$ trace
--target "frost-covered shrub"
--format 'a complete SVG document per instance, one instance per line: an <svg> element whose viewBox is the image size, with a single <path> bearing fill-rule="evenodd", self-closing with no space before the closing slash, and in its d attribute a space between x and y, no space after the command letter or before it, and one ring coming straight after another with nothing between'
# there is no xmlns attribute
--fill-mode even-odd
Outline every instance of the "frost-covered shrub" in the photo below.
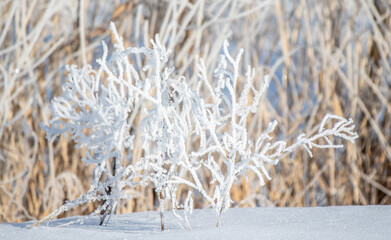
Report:
<svg viewBox="0 0 391 240"><path fill-rule="evenodd" d="M187 215L184 219L177 213L176 209L183 206L178 203L176 196L177 184L168 182L172 177L177 175L177 167L181 160L186 158L186 140L190 133L191 129L190 121L191 117L191 91L188 86L184 77L173 77L174 67L167 67L167 61L170 54L160 42L157 34L155 41L151 41L152 49L142 48L136 51L146 56L148 60L143 69L149 71L147 78L143 80L145 85L141 95L144 97L144 103L140 111L146 114L141 123L139 129L142 135L142 142L141 146L144 151L144 156L139 163L143 166L144 180L150 183L155 190L156 195L158 199L161 219L161 229L164 230L164 200L167 199L171 200L171 205L175 215L181 220L185 221L186 226L190 228L187 219ZM149 96L149 92L155 93Z"/></svg>
<svg viewBox="0 0 391 240"><path fill-rule="evenodd" d="M83 160L88 164L95 164L94 179L88 192L75 200L68 202L48 216L44 220L50 219L76 206L91 201L104 201L94 212L101 215L101 225L109 213L113 212L119 200L133 198L125 192L125 188L133 188L138 185L150 184L158 196L162 222L162 231L164 227L164 199L170 199L173 211L179 219L184 221L189 228L187 217L180 216L175 210L180 207L190 211L190 195L181 205L175 197L177 184L172 184L167 181L175 174L178 161L185 153L182 148L189 133L190 105L189 89L183 77L171 77L174 69L166 67L168 57L170 53L160 42L157 34L155 41L151 40L152 48L124 48L123 42L116 30L114 24L110 25L116 41L114 52L109 57L107 45L102 41L103 51L103 56L97 60L99 67L95 72L89 64L80 69L75 66L70 66L68 78L63 88L63 95L53 99L50 108L53 116L48 125L42 124L42 128L47 134L47 138L52 141L61 134L69 135L79 148L83 148L86 156ZM132 127L137 129L143 133L142 146L145 155L140 161L123 166L123 152L132 150L134 135L130 133ZM130 61L129 55L135 55L144 59L145 64L136 68ZM139 126L132 126L134 118L134 114L139 112L146 115ZM145 72L143 80L137 70Z"/></svg>
<svg viewBox="0 0 391 240"><path fill-rule="evenodd" d="M335 145L330 137L339 137L352 142L358 137L353 130L352 120L347 120L341 117L327 114L322 121L317 134L307 137L303 134L297 137L297 142L288 147L286 141L274 141L270 135L275 129L278 121L271 122L263 134L255 141L250 140L247 125L247 120L250 114L256 112L260 102L268 87L270 79L268 75L265 76L259 89L254 88L255 70L249 67L245 76L245 84L239 92L239 65L243 50L233 59L228 50L228 41L225 41L223 48L224 54L220 57L219 64L214 73L214 79L208 79L204 62L201 60L199 66L199 90L202 84L208 90L206 95L199 91L195 94L194 104L193 119L196 123L195 131L200 135L200 148L190 153L180 164L189 174L192 178L184 179L178 176L173 176L174 182L186 184L196 190L207 200L218 215L217 226L220 226L220 215L229 208L232 202L230 192L235 181L241 176L246 176L249 171L253 171L258 177L260 185L266 184L264 178L271 179L265 167L265 164L276 165L284 153L291 152L302 146L312 158L311 148L340 148L344 145ZM212 177L210 184L216 184L213 195L209 195L206 190L210 188L202 184L199 172L200 167L209 171ZM334 126L329 129L325 126L334 121ZM320 142L320 138L324 140L324 143Z"/></svg>
<svg viewBox="0 0 391 240"><path fill-rule="evenodd" d="M248 66L244 84L238 82L241 78L239 66L243 49L234 59L228 51L228 40L224 44L222 54L211 80L202 59L198 65L198 85L192 89L183 76L176 76L175 67L167 66L170 53L160 42L157 34L151 48L125 48L112 23L111 29L117 42L113 53L109 56L106 44L102 43L104 52L102 58L98 60L99 68L95 71L89 66L78 69L74 66L70 66L68 79L63 88L63 95L52 100L51 109L53 116L48 126L42 126L47 133L48 139L52 141L59 135L68 133L79 148L84 148L86 157L83 161L95 165L95 177L88 192L76 199L67 203L43 220L54 217L71 208L89 201L104 200L95 212L101 215L101 225L107 215L112 213L119 199L128 199L132 197L124 190L139 185L147 185L154 189L159 202L162 230L164 230L164 218L165 200L169 200L175 215L189 227L186 215L192 211L192 194L198 194L205 198L217 214L217 226L219 226L222 213L228 209L232 203L230 191L235 181L252 170L258 177L260 185L265 185L265 179L271 180L265 165L276 165L283 155L301 146L312 156L311 148L340 148L331 137L337 137L354 142L358 135L353 131L352 120L327 114L319 125L318 133L312 136L300 135L294 144L289 146L285 140L273 141L271 134L277 126L277 121L271 122L261 136L254 140L249 137L247 121L250 116L257 111L260 103L268 88L270 78L266 75L257 89L254 84L255 70ZM141 132L143 156L140 161L123 163L123 152L132 150L133 136L131 128ZM143 59L144 65L136 67L131 63L130 54ZM188 192L186 197L182 200L181 184L193 190ZM208 171L213 179L209 182L204 181L202 171ZM134 114L142 114L142 119L139 125L133 122ZM184 209L184 217L179 214L178 209Z"/></svg>
<svg viewBox="0 0 391 240"><path fill-rule="evenodd" d="M139 80L137 73L127 57L121 54L124 50L122 41L118 36L113 24L112 29L118 42L115 46L115 51L107 61L108 51L106 44L102 41L103 55L97 62L99 66L98 70L93 70L89 64L80 69L75 66L68 67L69 75L63 87L63 95L53 99L50 107L53 117L49 122L50 126L42 125L43 130L47 133L47 138L52 142L58 135L65 134L71 137L79 148L83 148L86 158L82 159L87 164L95 164L94 177L91 186L87 193L74 200L67 203L47 217L54 217L76 206L87 202L100 200L105 202L94 212L102 213L100 225L102 224L107 214L114 210L118 200L132 198L125 194L124 187L133 187L138 184L133 179L140 169L134 169L137 165L122 166L122 150L131 150L134 136L130 134L131 123L130 121L134 107L140 103L139 85L145 84Z"/></svg>

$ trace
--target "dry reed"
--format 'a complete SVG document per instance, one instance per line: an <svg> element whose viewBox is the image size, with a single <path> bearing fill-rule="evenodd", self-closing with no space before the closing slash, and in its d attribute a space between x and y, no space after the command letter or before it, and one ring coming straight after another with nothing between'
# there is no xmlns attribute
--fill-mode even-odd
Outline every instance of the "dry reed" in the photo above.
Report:
<svg viewBox="0 0 391 240"><path fill-rule="evenodd" d="M248 65L255 66L258 80L266 73L274 77L266 99L256 115L249 119L250 131L257 137L273 118L280 122L276 138L283 137L293 140L302 131L310 133L326 112L353 118L360 138L355 145L348 144L344 150L318 150L312 159L303 151L285 157L269 174L274 178L263 188L258 186L255 176L250 175L247 181L243 179L232 190L234 206L316 206L365 204L391 204L391 41L391 6L387 0L331 0L327 1L305 0L247 1L243 0L217 1L193 0L171 1L115 1L111 5L102 0L61 1L53 0L23 0L17 1L3 0L0 6L0 222L18 222L42 218L60 205L86 191L93 172L81 162L81 154L67 138L60 138L52 144L47 141L39 123L49 120L48 106L52 97L58 95L66 76L65 65L70 64L93 64L101 52L100 41L112 39L107 29L110 21L114 21L128 46L149 45L149 39L158 31L163 41L174 52L172 61L177 67L178 73L195 82L194 65L199 57L204 57L209 73L214 67L224 38L231 38L233 52L244 47L243 69ZM153 192L150 188L128 189L135 194L135 199L120 204L117 213L151 210L155 209ZM136 151L127 154L134 162L142 156L139 133L135 139ZM73 210L71 214L86 214L92 211L94 203ZM201 199L196 199L196 207L205 207ZM135 126L141 116L137 115L134 120ZM136 64L143 59L134 59Z"/></svg>

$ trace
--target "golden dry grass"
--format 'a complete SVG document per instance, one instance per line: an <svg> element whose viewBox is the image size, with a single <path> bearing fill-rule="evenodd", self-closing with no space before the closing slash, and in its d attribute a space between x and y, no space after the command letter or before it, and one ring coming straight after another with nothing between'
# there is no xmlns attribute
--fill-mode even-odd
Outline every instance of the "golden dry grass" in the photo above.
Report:
<svg viewBox="0 0 391 240"><path fill-rule="evenodd" d="M162 40L173 52L172 64L176 65L180 74L184 75L191 81L195 81L194 65L198 57L203 57L211 74L224 38L231 38L233 52L244 47L243 68L250 64L256 69L258 80L266 73L273 75L273 82L258 114L249 119L250 131L257 137L272 119L279 120L279 129L275 137L283 136L292 142L300 132L310 133L326 112L353 118L360 138L355 145L347 144L344 150L318 150L311 159L304 150L288 155L274 168L270 168L271 180L262 189L252 175L238 183L232 190L235 206L315 206L365 204L391 204L391 194L391 4L385 0L328 0L224 1L185 0L181 1L115 1L109 4L102 0L59 1L55 0L5 0L0 3L0 222L17 222L42 218L60 205L86 191L91 180L92 168L84 165L80 151L67 138L61 138L50 144L39 126L50 118L49 104L52 97L59 95L66 76L65 65L70 64L94 64L101 52L100 41L104 39L110 41L109 22L114 21L127 46L149 45L149 39L159 31ZM141 187L135 190L135 200L120 203L119 213L155 209L152 190ZM140 135L137 135L132 159L136 160L141 158ZM71 214L87 214L95 207L91 204L73 210ZM206 203L199 199L195 203L196 207L204 207ZM140 117L136 115L135 126Z"/></svg>

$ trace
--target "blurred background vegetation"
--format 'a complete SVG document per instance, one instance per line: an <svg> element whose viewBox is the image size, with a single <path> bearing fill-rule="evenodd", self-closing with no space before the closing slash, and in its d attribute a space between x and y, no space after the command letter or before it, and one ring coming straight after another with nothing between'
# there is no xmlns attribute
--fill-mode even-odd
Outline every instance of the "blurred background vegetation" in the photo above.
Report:
<svg viewBox="0 0 391 240"><path fill-rule="evenodd" d="M102 39L111 44L112 37L108 29L109 23L113 21L127 46L150 46L149 40L158 32L164 44L173 51L171 64L176 66L178 74L196 82L195 65L199 57L204 57L209 73L213 73L224 39L230 39L230 49L234 54L241 48L245 49L242 63L243 70L250 64L256 69L258 83L266 73L274 77L266 98L260 107L257 115L248 120L250 131L254 138L260 135L270 121L276 119L280 123L276 138L284 138L291 142L302 132L310 133L327 112L354 119L359 137L355 145L348 143L343 150L316 150L312 159L304 150L286 156L276 167L268 169L273 179L261 188L253 175L237 183L232 190L233 207L264 206L292 207L305 206L391 204L391 3L387 0L257 0L175 0L169 1L147 0L143 1L63 0L1 0L0 5L0 222L19 222L41 218L68 201L87 191L92 177L92 167L81 162L81 153L69 139L62 137L49 144L39 124L50 119L49 103L52 98L59 95L67 73L64 66L71 64L96 66L95 58L100 57ZM133 191L134 199L120 203L116 213L156 210L152 189L139 187ZM136 135L134 152L126 153L134 162L141 158L140 136ZM95 208L93 203L73 210L65 215L88 214ZM202 199L195 199L195 207L206 207Z"/></svg>

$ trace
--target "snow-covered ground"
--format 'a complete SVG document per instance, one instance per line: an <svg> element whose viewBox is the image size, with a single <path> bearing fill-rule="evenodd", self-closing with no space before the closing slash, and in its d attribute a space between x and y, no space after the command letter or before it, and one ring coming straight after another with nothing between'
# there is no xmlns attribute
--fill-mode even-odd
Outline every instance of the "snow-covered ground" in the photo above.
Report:
<svg viewBox="0 0 391 240"><path fill-rule="evenodd" d="M212 210L196 210L190 217L190 222L193 230L191 231L181 229L176 222L176 218L170 213L166 213L166 232L160 232L160 221L158 212L147 212L122 215L114 215L107 226L98 226L99 218L94 216L83 217L83 224L78 223L68 224L72 221L78 221L79 217L51 221L48 227L45 223L38 227L30 229L31 222L18 224L0 224L0 239L42 239L81 239L86 240L95 239L188 239L285 239L391 239L391 206L348 206L346 207L283 208L253 208L229 209L222 218L222 225L219 229L215 227L216 216Z"/></svg>

